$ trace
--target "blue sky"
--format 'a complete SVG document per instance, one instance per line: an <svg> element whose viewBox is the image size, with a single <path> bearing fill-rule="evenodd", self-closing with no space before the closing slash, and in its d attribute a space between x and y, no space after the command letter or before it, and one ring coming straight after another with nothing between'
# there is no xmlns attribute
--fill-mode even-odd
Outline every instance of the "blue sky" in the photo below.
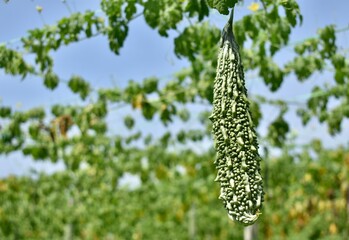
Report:
<svg viewBox="0 0 349 240"><path fill-rule="evenodd" d="M101 36L62 48L52 54L55 60L55 70L62 79L67 79L74 74L78 74L89 80L94 88L113 86L124 87L129 79L140 81L145 77L157 76L166 81L176 71L188 65L187 61L177 59L173 52L173 38L178 34L173 30L168 38L161 38L156 31L149 28L145 23L143 17L133 20L130 26L130 32L119 57L109 50L107 39ZM19 38L26 35L26 31L48 24L53 24L62 17L67 16L72 12L90 10L100 12L99 1L73 0L67 0L65 5L61 0L40 1L36 0L11 0L6 4L0 1L0 43L6 43L11 47L20 47ZM55 103L80 103L79 98L71 93L65 85L61 83L57 90L51 91L44 87L41 79L34 77L28 77L23 81L18 77L9 76L0 71L0 104L14 106L20 110L23 110L38 106L48 107ZM349 25L347 14L349 7L349 0L326 1L322 0L299 1L304 19L303 25L293 31L290 42L295 43L309 37L316 35L317 29L333 23L339 28L345 27ZM308 93L313 86L318 83L333 80L330 73L317 73L304 84L299 84L295 78L287 78L282 87L275 95L276 98L295 99L304 102L302 96ZM329 137L325 126L320 126L316 120L312 121L306 128L302 128L299 120L292 114L288 114L293 130L297 131L301 140L307 141L314 137L319 137L328 142L328 146L334 146L340 143L348 143L347 139L343 134L333 138ZM36 164L28 158L24 158L21 154L13 154L6 156L0 156L0 178L12 174L26 174L31 166L49 171L53 169L49 163L42 163ZM247 86L250 94L270 94L268 90L260 80L249 73L247 77ZM267 118L261 125L259 130L262 134L266 132L267 123L275 117L277 113L274 108L264 108L263 111ZM209 21L219 27L223 26L227 16L222 16L213 10ZM338 34L338 43L345 49L349 49L349 31ZM244 5L238 7L235 14L237 19L250 12L247 7L252 1L246 0ZM281 61L292 57L292 43L291 46L282 51L278 57ZM123 118L116 113L110 117L110 121L119 120ZM349 133L349 124L346 120L343 125L344 132ZM43 10L40 16L36 10L36 6L41 6ZM148 127L152 127L148 123L143 123ZM25 56L30 60L31 56ZM63 168L62 164L58 168Z"/></svg>

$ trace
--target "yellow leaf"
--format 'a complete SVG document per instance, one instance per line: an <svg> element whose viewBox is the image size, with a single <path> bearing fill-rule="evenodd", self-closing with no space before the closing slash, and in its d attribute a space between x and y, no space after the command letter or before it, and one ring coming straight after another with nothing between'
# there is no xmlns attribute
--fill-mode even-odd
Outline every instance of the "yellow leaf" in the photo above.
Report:
<svg viewBox="0 0 349 240"><path fill-rule="evenodd" d="M40 5L36 6L36 10L40 13L41 13L43 9L42 6L38 6Z"/></svg>
<svg viewBox="0 0 349 240"><path fill-rule="evenodd" d="M331 223L329 227L329 230L331 234L336 234L338 231L336 224L332 223Z"/></svg>
<svg viewBox="0 0 349 240"><path fill-rule="evenodd" d="M157 178L161 180L161 179L165 179L168 175L168 174L167 170L165 166L161 164L161 165L158 166L155 170L155 174Z"/></svg>
<svg viewBox="0 0 349 240"><path fill-rule="evenodd" d="M252 3L248 6L248 9L254 12L258 10L260 6L259 3L254 2Z"/></svg>
<svg viewBox="0 0 349 240"><path fill-rule="evenodd" d="M4 192L8 190L8 186L6 182L0 181L0 192Z"/></svg>
<svg viewBox="0 0 349 240"><path fill-rule="evenodd" d="M291 208L289 211L289 217L292 219L296 217L297 215L297 210L296 212L295 208Z"/></svg>
<svg viewBox="0 0 349 240"><path fill-rule="evenodd" d="M318 207L320 211L324 211L326 208L326 202L321 200L320 200L318 204Z"/></svg>
<svg viewBox="0 0 349 240"><path fill-rule="evenodd" d="M311 174L307 173L306 173L304 177L304 181L307 183L311 181L312 179L312 178Z"/></svg>
<svg viewBox="0 0 349 240"><path fill-rule="evenodd" d="M184 208L178 208L175 214L175 217L178 222L182 222L185 215L185 213L183 209Z"/></svg>
<svg viewBox="0 0 349 240"><path fill-rule="evenodd" d="M143 101L144 99L142 94L137 94L132 100L132 107L136 109L141 109L143 104Z"/></svg>

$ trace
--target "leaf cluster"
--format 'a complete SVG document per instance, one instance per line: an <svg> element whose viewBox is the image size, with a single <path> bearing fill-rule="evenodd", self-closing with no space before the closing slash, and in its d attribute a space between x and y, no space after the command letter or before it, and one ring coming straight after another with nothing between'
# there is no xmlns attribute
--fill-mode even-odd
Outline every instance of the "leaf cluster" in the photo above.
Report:
<svg viewBox="0 0 349 240"><path fill-rule="evenodd" d="M101 0L101 8L105 15L105 21L95 12L74 13L53 25L29 31L22 39L23 48L36 60L29 64L22 52L4 45L0 45L0 67L6 74L22 76L37 75L48 89L55 90L62 82L83 101L79 104L63 104L17 111L11 106L0 105L0 154L19 152L34 159L63 163L65 170L51 175L35 174L31 177L9 177L0 181L0 239L57 239L66 238L83 239L93 238L128 239L242 239L242 227L228 221L218 199L218 186L213 182L215 173L213 165L214 153L210 134L212 126L208 119L211 109L220 30L204 20L210 13L209 6L224 14L238 2L233 1L113 0ZM262 143L268 149L279 148L283 152L279 157L266 156L263 167L267 190L265 209L260 222L260 234L266 239L292 238L299 239L324 239L328 236L344 239L348 237L345 206L348 192L348 148L344 147L327 151L319 140L297 149L294 142L289 142L292 123L288 121L287 116L294 108L305 126L313 117L328 125L330 134L340 133L343 120L349 118L349 61L338 46L336 27L331 25L320 29L316 37L307 39L294 45L294 56L283 63L278 62L278 54L290 46L290 36L294 28L301 24L303 19L297 2L293 0L265 1L265 9L245 16L234 24L234 31L240 47L247 77L253 71L273 93L279 91L283 83L292 77L303 83L318 73L331 70L331 82L322 86L319 80L304 104L297 104L297 108L290 107L293 103L284 99L276 100L272 95L264 96L250 95L250 105L254 123L257 127L266 119L262 110L266 106L276 109L276 118L270 121ZM129 81L125 87L94 88L93 83L75 74L65 81L54 71L54 60L50 55L64 46L100 35L107 38L111 51L118 55L127 37L131 21L141 16L149 27L156 30L161 37L173 37L175 55L188 61L188 66L175 73L165 81L156 76L145 76L143 81ZM139 185L124 186L123 181L127 173L139 180ZM151 122L152 133L146 134L141 123ZM109 121L107 116L122 116L117 121ZM159 136L153 133L159 129L165 129ZM110 128L116 129L116 133L111 133Z"/></svg>

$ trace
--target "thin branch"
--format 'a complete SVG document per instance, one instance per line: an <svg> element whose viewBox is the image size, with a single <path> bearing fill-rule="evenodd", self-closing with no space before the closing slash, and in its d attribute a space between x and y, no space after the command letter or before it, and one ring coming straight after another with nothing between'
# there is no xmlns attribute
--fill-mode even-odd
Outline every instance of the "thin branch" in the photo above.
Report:
<svg viewBox="0 0 349 240"><path fill-rule="evenodd" d="M128 23L143 15L143 12L141 12L139 13L134 15L128 22Z"/></svg>
<svg viewBox="0 0 349 240"><path fill-rule="evenodd" d="M65 6L70 14L72 14L72 11L69 5L66 0L63 0L62 2Z"/></svg>
<svg viewBox="0 0 349 240"><path fill-rule="evenodd" d="M349 30L349 23L347 27L344 27L336 30L335 32L338 33L344 32Z"/></svg>
<svg viewBox="0 0 349 240"><path fill-rule="evenodd" d="M113 111L118 110L122 108L127 107L129 105L131 105L125 102L123 103L121 103L115 106L110 107L109 110L109 111Z"/></svg>
<svg viewBox="0 0 349 240"><path fill-rule="evenodd" d="M185 17L191 27L193 27L193 23L191 22L190 17L188 17L185 13L184 15Z"/></svg>
<svg viewBox="0 0 349 240"><path fill-rule="evenodd" d="M36 11L39 15L40 17L41 22L42 20L43 25L47 25L43 16L42 13L43 8L40 6L35 4L34 0L31 1L35 7Z"/></svg>
<svg viewBox="0 0 349 240"><path fill-rule="evenodd" d="M267 12L267 7L264 0L260 0L260 1L262 4L265 11L266 14Z"/></svg>
<svg viewBox="0 0 349 240"><path fill-rule="evenodd" d="M72 1L72 6L74 11L77 12L78 11L76 7L75 1L74 0L70 0Z"/></svg>

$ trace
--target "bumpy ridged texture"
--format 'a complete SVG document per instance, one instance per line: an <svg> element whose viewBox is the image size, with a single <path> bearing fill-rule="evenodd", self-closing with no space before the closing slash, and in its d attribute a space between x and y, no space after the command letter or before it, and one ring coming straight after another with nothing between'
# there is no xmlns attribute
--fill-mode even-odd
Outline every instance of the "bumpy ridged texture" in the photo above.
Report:
<svg viewBox="0 0 349 240"><path fill-rule="evenodd" d="M258 152L258 147L257 138L249 107L249 102L247 96L247 91L245 86L244 73L239 52L239 47L235 41L232 29L232 16L222 32L221 47L219 51L218 60L217 72L214 84L214 89L213 112L210 118L213 123L213 132L217 154L217 158L214 162L218 171L216 181L219 181L221 186L221 193L219 197L222 200L230 218L245 225L251 225L256 221L260 213L264 195L262 178L260 172L260 163L261 159Z"/></svg>

